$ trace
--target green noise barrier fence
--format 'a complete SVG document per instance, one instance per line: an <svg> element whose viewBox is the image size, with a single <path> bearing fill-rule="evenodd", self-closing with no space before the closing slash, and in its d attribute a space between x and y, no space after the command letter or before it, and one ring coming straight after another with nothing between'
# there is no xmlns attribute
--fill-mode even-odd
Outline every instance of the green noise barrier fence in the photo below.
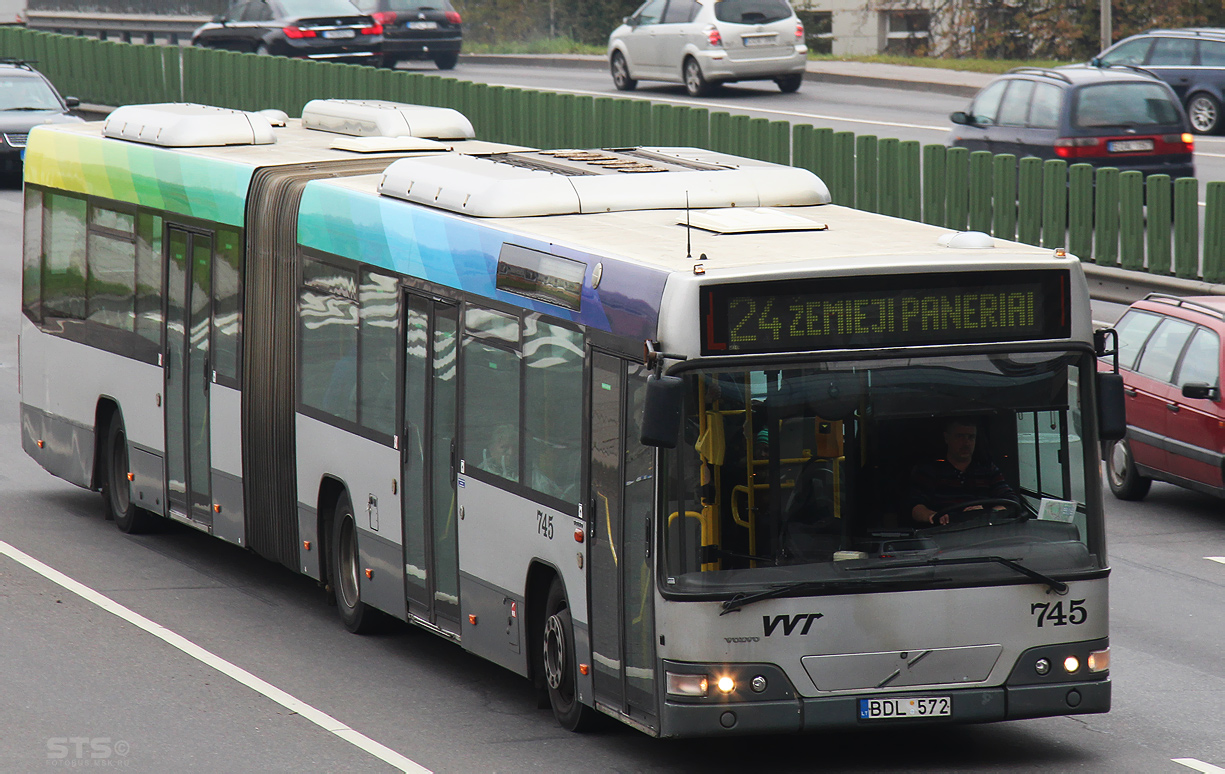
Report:
<svg viewBox="0 0 1225 774"><path fill-rule="evenodd" d="M1066 248L1085 262L1160 275L1225 284L1225 182L1207 183L1204 231L1201 241L1197 181L1077 164L1011 156L873 136L636 99L585 96L473 83L438 75L202 49L122 43L0 27L0 55L31 60L65 93L90 103L110 105L163 102L193 102L246 110L276 108L297 117L307 101L317 98L375 99L454 108L467 115L481 139L537 147L695 146L810 169L828 185L834 203L958 230L972 229L1035 245Z"/></svg>

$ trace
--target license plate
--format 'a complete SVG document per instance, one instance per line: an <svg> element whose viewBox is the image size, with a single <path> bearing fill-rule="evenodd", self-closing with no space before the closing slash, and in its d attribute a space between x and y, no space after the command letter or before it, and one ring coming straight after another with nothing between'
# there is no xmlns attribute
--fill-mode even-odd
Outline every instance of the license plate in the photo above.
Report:
<svg viewBox="0 0 1225 774"><path fill-rule="evenodd" d="M410 21L407 25L408 29L419 30L430 30L437 29L438 25L436 21Z"/></svg>
<svg viewBox="0 0 1225 774"><path fill-rule="evenodd" d="M745 36L741 38L745 47L761 47L774 45L778 36L769 34L768 36L755 36L751 37Z"/></svg>
<svg viewBox="0 0 1225 774"><path fill-rule="evenodd" d="M349 39L355 37L355 31L351 29L340 29L338 30L326 30L322 31L322 37L326 39Z"/></svg>
<svg viewBox="0 0 1225 774"><path fill-rule="evenodd" d="M1118 140L1108 142L1107 146L1108 152L1133 152L1150 151L1154 149L1155 145L1153 140L1149 139L1141 139L1139 140Z"/></svg>
<svg viewBox="0 0 1225 774"><path fill-rule="evenodd" d="M873 699L861 699L859 703L859 716L861 720L877 720L901 718L932 717L951 717L951 697L936 697Z"/></svg>

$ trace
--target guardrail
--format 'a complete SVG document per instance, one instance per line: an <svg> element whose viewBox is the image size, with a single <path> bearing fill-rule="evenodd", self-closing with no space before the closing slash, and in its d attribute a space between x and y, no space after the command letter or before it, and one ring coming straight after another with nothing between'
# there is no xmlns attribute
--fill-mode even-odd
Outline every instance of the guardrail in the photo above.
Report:
<svg viewBox="0 0 1225 774"><path fill-rule="evenodd" d="M209 17L161 15L149 15L145 16L125 14L68 12L36 10L26 10L26 29L75 36L88 36L103 40L114 40L129 43L180 45L189 43L192 34L196 28L209 21Z"/></svg>
<svg viewBox="0 0 1225 774"><path fill-rule="evenodd" d="M810 169L827 182L835 203L958 230L972 229L1031 244L1067 248L1087 264L1118 270L1167 290L1175 279L1187 284L1188 292L1216 292L1212 286L1225 282L1225 182L1207 183L1203 236L1200 231L1197 181L1104 168L1004 155L865 135L693 107L611 97L595 97L473 83L439 75L193 48L141 45L15 29L0 29L0 54L34 59L63 92L103 106L145 102L188 101L247 110L277 108L296 116L308 100L321 97L385 100L456 108L468 116L482 139L536 147L612 147L642 145L680 145L702 147ZM1137 282L1110 282L1116 298L1138 298Z"/></svg>

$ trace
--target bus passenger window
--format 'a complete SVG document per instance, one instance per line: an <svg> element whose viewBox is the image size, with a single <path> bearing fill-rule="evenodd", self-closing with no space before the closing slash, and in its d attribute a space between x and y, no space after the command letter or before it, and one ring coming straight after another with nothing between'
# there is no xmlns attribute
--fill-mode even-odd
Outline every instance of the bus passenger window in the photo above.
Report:
<svg viewBox="0 0 1225 774"><path fill-rule="evenodd" d="M220 377L238 379L239 314L240 304L239 299L243 246L240 233L231 229L220 229L216 232L212 282L214 303L213 310L213 367ZM143 281L139 276L142 266L138 252L138 306L140 302L140 285Z"/></svg>
<svg viewBox="0 0 1225 774"><path fill-rule="evenodd" d="M546 495L574 501L579 491L583 393L583 343L581 334L540 320L534 316L527 318L524 334L524 381L527 484Z"/></svg>
<svg viewBox="0 0 1225 774"><path fill-rule="evenodd" d="M512 481L520 481L519 460L520 441L519 434L520 421L519 358L516 353L469 338L463 344L463 426L463 435L466 461L484 471Z"/></svg>
<svg viewBox="0 0 1225 774"><path fill-rule="evenodd" d="M86 201L77 198L58 194L45 194L47 215L43 222L43 241L44 253L42 282L44 314L83 320L86 310Z"/></svg>
<svg viewBox="0 0 1225 774"><path fill-rule="evenodd" d="M162 333L162 241L163 221L160 216L142 213L137 215L135 326L136 332L153 343L160 345Z"/></svg>
<svg viewBox="0 0 1225 774"><path fill-rule="evenodd" d="M42 191L36 188L27 187L25 191L24 216L24 241L22 287L23 311L32 321L41 322L42 316L42 285L41 281L43 196Z"/></svg>
<svg viewBox="0 0 1225 774"><path fill-rule="evenodd" d="M90 210L90 222L87 244L87 304L89 320L123 330L135 331L135 272L136 268L135 215L94 205Z"/></svg>
<svg viewBox="0 0 1225 774"><path fill-rule="evenodd" d="M395 277L364 271L359 291L361 319L360 323L361 353L360 380L360 407L361 425L387 435L394 434L395 414L397 332L399 317L399 287Z"/></svg>
<svg viewBox="0 0 1225 774"><path fill-rule="evenodd" d="M355 273L308 259L303 261L303 286L300 297L301 349L301 397L303 404L352 422L357 421L357 401L356 386L358 333Z"/></svg>

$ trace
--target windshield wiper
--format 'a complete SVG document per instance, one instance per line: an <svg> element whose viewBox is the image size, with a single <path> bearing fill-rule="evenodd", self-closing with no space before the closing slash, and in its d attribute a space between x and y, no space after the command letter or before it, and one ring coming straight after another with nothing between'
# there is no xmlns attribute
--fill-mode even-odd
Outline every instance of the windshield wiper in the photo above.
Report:
<svg viewBox="0 0 1225 774"><path fill-rule="evenodd" d="M991 563L997 563L1007 567L1036 581L1044 583L1057 594L1065 594L1069 588L1067 584L1024 566L1016 561L999 556L984 556L980 557L950 558L935 558L905 562L892 562L880 565L866 565L846 567L845 571L855 571L902 568L932 567L942 565L961 565Z"/></svg>
<svg viewBox="0 0 1225 774"><path fill-rule="evenodd" d="M774 585L759 591L749 593L741 592L722 602L720 616L737 611L742 607L755 602L779 597L798 591L814 591L874 585L874 581L866 580L809 580Z"/></svg>

